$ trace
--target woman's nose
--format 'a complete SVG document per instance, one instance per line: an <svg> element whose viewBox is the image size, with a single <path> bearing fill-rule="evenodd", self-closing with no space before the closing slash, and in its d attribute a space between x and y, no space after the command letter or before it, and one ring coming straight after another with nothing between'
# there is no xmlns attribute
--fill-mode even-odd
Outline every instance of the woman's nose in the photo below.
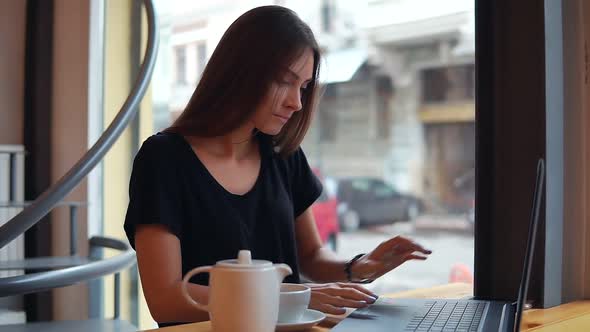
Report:
<svg viewBox="0 0 590 332"><path fill-rule="evenodd" d="M302 109L301 91L297 88L293 88L288 92L287 101L287 106L293 110L294 111L298 111Z"/></svg>

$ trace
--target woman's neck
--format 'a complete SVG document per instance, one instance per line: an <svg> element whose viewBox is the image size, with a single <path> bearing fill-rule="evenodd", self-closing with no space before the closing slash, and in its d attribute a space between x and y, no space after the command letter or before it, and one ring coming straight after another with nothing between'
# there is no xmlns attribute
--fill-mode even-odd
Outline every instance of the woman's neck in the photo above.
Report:
<svg viewBox="0 0 590 332"><path fill-rule="evenodd" d="M256 152L258 148L258 142L256 138L257 130L250 129L249 131L241 130L242 131L237 130L226 135L214 137L187 137L188 142L197 150L203 151L210 155L220 158L229 160L238 161L250 158L254 152Z"/></svg>

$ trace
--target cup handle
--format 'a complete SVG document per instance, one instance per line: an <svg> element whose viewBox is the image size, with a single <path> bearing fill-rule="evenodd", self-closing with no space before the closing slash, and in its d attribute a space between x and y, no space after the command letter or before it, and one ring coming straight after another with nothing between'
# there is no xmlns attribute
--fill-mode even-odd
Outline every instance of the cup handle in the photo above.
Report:
<svg viewBox="0 0 590 332"><path fill-rule="evenodd" d="M209 305L199 303L192 298L188 292L187 288L187 284L192 277L197 274L202 273L208 272L211 270L211 266L201 266L203 267L198 267L190 271L184 276L181 287L182 293L184 297L190 304L199 309L205 311L209 312Z"/></svg>

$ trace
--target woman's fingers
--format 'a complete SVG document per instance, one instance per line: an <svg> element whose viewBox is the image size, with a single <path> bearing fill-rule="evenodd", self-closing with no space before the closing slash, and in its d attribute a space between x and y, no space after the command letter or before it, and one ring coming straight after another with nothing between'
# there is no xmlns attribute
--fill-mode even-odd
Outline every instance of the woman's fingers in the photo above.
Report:
<svg viewBox="0 0 590 332"><path fill-rule="evenodd" d="M409 251L402 254L394 255L388 257L386 256L379 260L372 263L373 267L372 268L374 272L371 277L374 279L378 278L399 266L404 263L411 260L425 260L429 257L413 251Z"/></svg>
<svg viewBox="0 0 590 332"><path fill-rule="evenodd" d="M431 250L426 249L426 248L410 239L406 238L402 236L395 237L398 239L398 240L394 246L396 246L402 251L416 251L421 252L425 254L430 254Z"/></svg>
<svg viewBox="0 0 590 332"><path fill-rule="evenodd" d="M344 283L340 282L336 284L341 287L353 288L361 292L374 298L378 298L378 295L366 288L361 285L352 283Z"/></svg>
<svg viewBox="0 0 590 332"><path fill-rule="evenodd" d="M341 315L345 313L346 313L346 309L338 307L336 307L332 305L324 303L311 303L309 307L312 309L321 311L322 312L335 315Z"/></svg>
<svg viewBox="0 0 590 332"><path fill-rule="evenodd" d="M387 257L403 254L407 252L412 252L416 251L425 254L429 254L433 251L427 249L411 240L402 236L397 236L384 242L379 245L375 251L378 257L378 258Z"/></svg>
<svg viewBox="0 0 590 332"><path fill-rule="evenodd" d="M341 314L345 313L344 307L355 308L363 308L375 302L377 297L369 291L358 285L343 283L336 283L322 286L318 285L313 287L311 296L310 307L330 314Z"/></svg>
<svg viewBox="0 0 590 332"><path fill-rule="evenodd" d="M321 290L323 293L339 297L350 300L361 301L368 303L372 303L377 299L370 294L369 294L352 287L342 287L339 285L331 287L328 287Z"/></svg>
<svg viewBox="0 0 590 332"><path fill-rule="evenodd" d="M363 300L358 300L336 296L325 292L327 288L322 290L322 292L318 291L312 293L312 298L320 303L327 304L337 307L364 308L369 304Z"/></svg>
<svg viewBox="0 0 590 332"><path fill-rule="evenodd" d="M409 254L405 259L406 261L409 260L426 260L428 257L420 255L413 254Z"/></svg>

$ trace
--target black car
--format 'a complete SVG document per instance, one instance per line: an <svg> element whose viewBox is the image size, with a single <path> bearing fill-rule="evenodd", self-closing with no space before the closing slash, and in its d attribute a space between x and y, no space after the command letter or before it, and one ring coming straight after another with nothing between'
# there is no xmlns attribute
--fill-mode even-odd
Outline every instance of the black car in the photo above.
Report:
<svg viewBox="0 0 590 332"><path fill-rule="evenodd" d="M421 211L422 205L419 199L413 196L407 194L403 194L394 189L391 185L378 178L366 177L352 178L338 179L336 191L338 200L344 206L339 209L340 215L340 223L343 230L348 231L356 229L360 226L387 224L397 221L409 221L415 219Z"/></svg>

